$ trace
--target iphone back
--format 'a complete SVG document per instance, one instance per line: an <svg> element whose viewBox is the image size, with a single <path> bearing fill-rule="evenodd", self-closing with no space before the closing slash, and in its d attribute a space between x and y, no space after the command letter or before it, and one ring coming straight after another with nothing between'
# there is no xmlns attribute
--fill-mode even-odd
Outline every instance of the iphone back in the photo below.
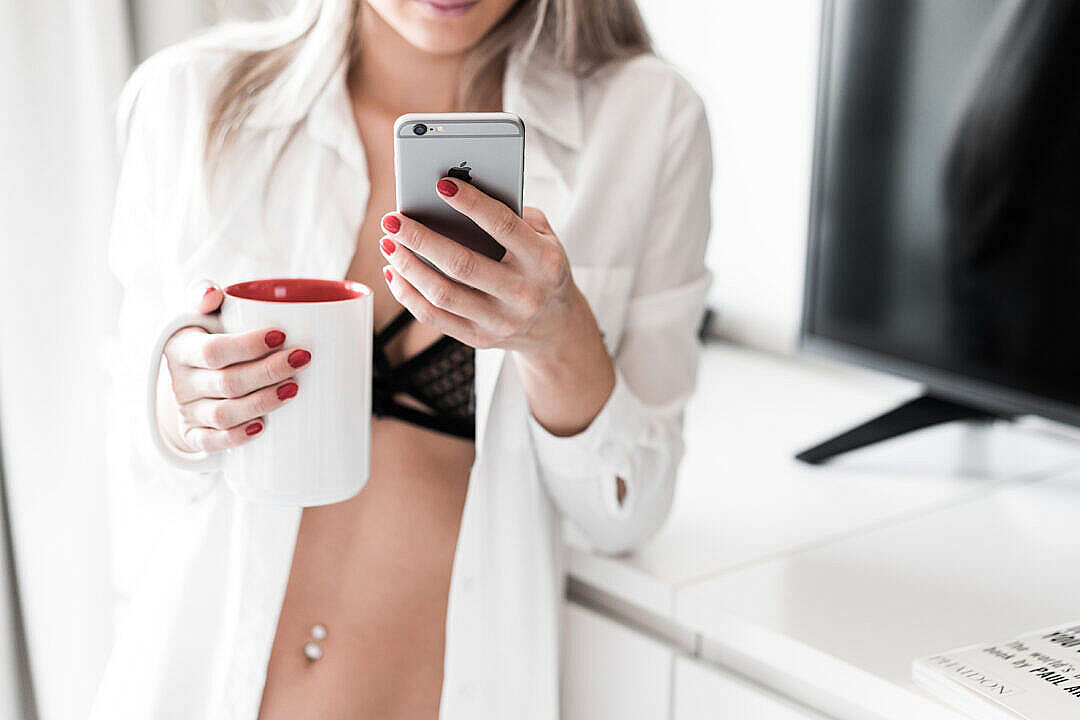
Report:
<svg viewBox="0 0 1080 720"><path fill-rule="evenodd" d="M502 258L505 249L470 219L449 206L436 192L436 182L446 176L470 183L485 193L505 204L520 216L522 209L524 158L524 125L516 115L505 113L461 113L431 114L415 113L399 116L394 127L395 172L398 211L437 232L497 260Z"/></svg>

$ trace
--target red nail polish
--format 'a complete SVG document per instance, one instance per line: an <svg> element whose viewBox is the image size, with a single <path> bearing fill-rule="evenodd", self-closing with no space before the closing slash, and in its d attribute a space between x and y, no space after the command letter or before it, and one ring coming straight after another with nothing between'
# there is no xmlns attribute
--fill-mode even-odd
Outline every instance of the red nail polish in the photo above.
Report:
<svg viewBox="0 0 1080 720"><path fill-rule="evenodd" d="M396 216L388 215L382 219L382 226L388 233L395 234L400 230L401 225L400 221Z"/></svg>
<svg viewBox="0 0 1080 720"><path fill-rule="evenodd" d="M289 365L294 368L298 368L308 363L311 359L311 355L307 350L297 349L290 353L287 358Z"/></svg>
<svg viewBox="0 0 1080 720"><path fill-rule="evenodd" d="M453 197L458 191L457 185L453 182L447 179L440 179L437 183L437 191L441 194L447 197Z"/></svg>
<svg viewBox="0 0 1080 720"><path fill-rule="evenodd" d="M383 269L384 279L388 284L392 282L392 273L391 268L387 267Z"/></svg>
<svg viewBox="0 0 1080 720"><path fill-rule="evenodd" d="M266 345L271 348L280 346L280 345L284 344L286 337L283 332L277 330L273 330L266 333L264 340Z"/></svg>
<svg viewBox="0 0 1080 720"><path fill-rule="evenodd" d="M278 387L276 391L277 397L281 400L285 400L296 396L298 389L298 385L294 382L290 382Z"/></svg>
<svg viewBox="0 0 1080 720"><path fill-rule="evenodd" d="M382 250L386 255L390 255L394 253L396 249L396 244L389 238L383 237L380 242L380 246Z"/></svg>
<svg viewBox="0 0 1080 720"><path fill-rule="evenodd" d="M254 422L245 427L245 431L246 435L251 436L255 435L262 431L263 427L262 422Z"/></svg>
<svg viewBox="0 0 1080 720"><path fill-rule="evenodd" d="M208 295L213 292L216 288L214 286L210 286L205 289L203 297L207 296Z"/></svg>

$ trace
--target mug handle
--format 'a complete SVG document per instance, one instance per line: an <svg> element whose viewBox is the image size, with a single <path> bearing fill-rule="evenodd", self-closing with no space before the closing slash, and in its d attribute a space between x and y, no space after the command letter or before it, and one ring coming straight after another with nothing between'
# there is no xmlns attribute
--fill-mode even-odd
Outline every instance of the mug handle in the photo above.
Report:
<svg viewBox="0 0 1080 720"><path fill-rule="evenodd" d="M185 314L177 317L167 324L156 341L150 360L147 387L147 416L148 426L152 441L162 458L171 465L179 469L206 473L222 469L222 453L211 454L204 452L193 453L181 451L162 437L158 426L156 400L158 378L165 345L177 331L189 327L199 327L210 333L220 333L224 331L219 315Z"/></svg>

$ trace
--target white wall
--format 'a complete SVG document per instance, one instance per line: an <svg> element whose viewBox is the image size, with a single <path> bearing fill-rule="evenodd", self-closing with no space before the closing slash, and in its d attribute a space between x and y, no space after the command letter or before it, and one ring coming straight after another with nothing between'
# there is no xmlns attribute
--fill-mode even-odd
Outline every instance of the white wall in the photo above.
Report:
<svg viewBox="0 0 1080 720"><path fill-rule="evenodd" d="M716 168L714 180L714 227L708 258L716 277L710 300L719 312L717 329L727 336L772 349L790 349L798 332L809 196L814 95L820 8L818 0L638 0L659 53L680 67L706 101L711 127Z"/></svg>
<svg viewBox="0 0 1080 720"><path fill-rule="evenodd" d="M7 0L0 3L0 43L6 50L0 67L0 152L6 170L0 175L0 266L4 275L0 290L0 428L18 577L40 718L44 720L85 718L111 640L101 419L103 376L97 356L101 341L113 323L115 298L103 251L112 193L113 163L111 105L129 66L123 0L84 2Z"/></svg>

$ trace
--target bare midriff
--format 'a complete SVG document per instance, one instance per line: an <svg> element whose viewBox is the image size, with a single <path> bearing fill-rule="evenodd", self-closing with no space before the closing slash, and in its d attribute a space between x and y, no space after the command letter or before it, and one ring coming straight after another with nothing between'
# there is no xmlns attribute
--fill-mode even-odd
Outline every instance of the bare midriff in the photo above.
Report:
<svg viewBox="0 0 1080 720"><path fill-rule="evenodd" d="M445 623L450 577L473 452L472 442L418 428L391 418L373 421L371 475L365 490L347 502L303 510L292 567L270 660L260 715L261 720L340 720L436 718L442 686ZM322 659L310 662L302 651L317 623L326 627Z"/></svg>

